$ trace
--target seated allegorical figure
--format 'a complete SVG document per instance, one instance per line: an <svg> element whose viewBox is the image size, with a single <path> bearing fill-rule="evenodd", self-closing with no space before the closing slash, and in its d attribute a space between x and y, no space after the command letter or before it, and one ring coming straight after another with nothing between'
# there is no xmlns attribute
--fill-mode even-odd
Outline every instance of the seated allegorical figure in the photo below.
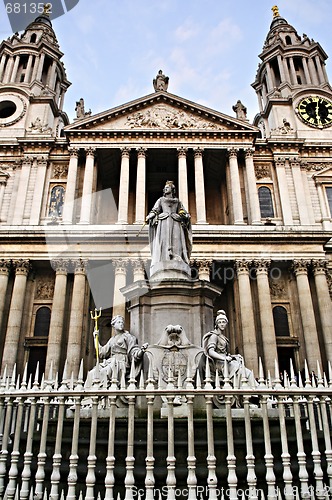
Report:
<svg viewBox="0 0 332 500"><path fill-rule="evenodd" d="M143 356L148 344L144 344L139 348L136 337L124 329L125 322L122 316L118 315L112 318L111 324L114 329L115 334L111 336L107 343L103 346L98 342L99 363L89 372L86 383L86 387L90 387L95 379L99 379L102 384L106 387L110 385L111 381L115 375L119 382L124 374L127 379L128 377L133 359L135 363L135 375L138 374L141 368ZM99 331L94 331L93 333L96 344L96 337Z"/></svg>
<svg viewBox="0 0 332 500"><path fill-rule="evenodd" d="M215 329L205 334L203 338L203 347L206 357L209 358L211 371L213 378L217 369L221 378L224 378L225 365L227 362L228 376L232 385L234 385L234 380L236 376L241 377L243 373L247 379L250 386L254 387L257 385L252 371L245 367L243 357L238 354L229 354L229 339L224 335L224 331L228 323L228 319L224 310L218 310L215 322Z"/></svg>

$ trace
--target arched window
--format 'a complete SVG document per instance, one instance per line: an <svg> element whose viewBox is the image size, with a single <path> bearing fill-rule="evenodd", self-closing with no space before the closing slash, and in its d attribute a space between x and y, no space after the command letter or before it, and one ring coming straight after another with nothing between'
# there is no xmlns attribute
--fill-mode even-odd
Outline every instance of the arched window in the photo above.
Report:
<svg viewBox="0 0 332 500"><path fill-rule="evenodd" d="M43 306L38 309L36 316L35 324L34 329L34 337L47 337L49 333L50 321L51 315L51 311L49 307Z"/></svg>
<svg viewBox="0 0 332 500"><path fill-rule="evenodd" d="M273 315L275 334L277 336L290 336L289 324L288 321L288 316L286 308L282 306L275 306L273 309Z"/></svg>
<svg viewBox="0 0 332 500"><path fill-rule="evenodd" d="M291 38L288 34L285 38L286 45L291 45L292 43Z"/></svg>
<svg viewBox="0 0 332 500"><path fill-rule="evenodd" d="M272 218L274 217L274 213L272 197L271 191L268 187L264 186L263 186L258 189L259 202L260 206L261 216L263 218Z"/></svg>
<svg viewBox="0 0 332 500"><path fill-rule="evenodd" d="M50 200L48 216L51 217L61 217L62 215L63 206L64 202L64 196L65 190L63 186L61 186L57 185L52 188Z"/></svg>
<svg viewBox="0 0 332 500"><path fill-rule="evenodd" d="M331 218L332 216L332 187L328 186L325 189L326 194L328 202L330 213Z"/></svg>
<svg viewBox="0 0 332 500"><path fill-rule="evenodd" d="M32 34L30 39L30 43L35 43L37 39L37 36L34 32L34 34Z"/></svg>

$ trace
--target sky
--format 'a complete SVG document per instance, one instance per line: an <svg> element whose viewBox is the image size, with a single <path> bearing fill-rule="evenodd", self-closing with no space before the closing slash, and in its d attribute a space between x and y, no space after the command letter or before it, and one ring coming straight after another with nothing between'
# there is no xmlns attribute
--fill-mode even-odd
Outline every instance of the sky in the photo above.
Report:
<svg viewBox="0 0 332 500"><path fill-rule="evenodd" d="M239 98L247 106L250 123L259 109L255 92L251 86L255 78L261 51L272 20L272 0L81 0L74 8L62 16L53 20L53 27L64 55L63 60L71 86L67 92L64 107L71 122L75 116L75 104L82 96L85 101L85 110L90 110L95 114L154 92L152 81L160 69L169 77L169 92L235 117L232 107ZM319 43L332 58L332 39L331 34L332 0L278 0L279 13L301 34L305 33ZM0 38L7 38L12 32L4 5L0 3ZM332 80L332 63L327 61L327 71Z"/></svg>

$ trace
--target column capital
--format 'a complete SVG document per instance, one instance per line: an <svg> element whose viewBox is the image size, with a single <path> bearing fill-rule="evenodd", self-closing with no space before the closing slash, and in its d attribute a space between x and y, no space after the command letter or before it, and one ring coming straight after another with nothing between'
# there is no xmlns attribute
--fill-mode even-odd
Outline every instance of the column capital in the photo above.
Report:
<svg viewBox="0 0 332 500"><path fill-rule="evenodd" d="M79 154L79 148L77 147L69 147L68 150L70 157L74 157L78 158Z"/></svg>
<svg viewBox="0 0 332 500"><path fill-rule="evenodd" d="M56 274L66 274L68 273L70 268L70 264L71 264L69 259L55 259L51 261L51 265Z"/></svg>
<svg viewBox="0 0 332 500"><path fill-rule="evenodd" d="M276 166L280 166L284 167L286 162L286 157L275 157L274 159Z"/></svg>
<svg viewBox="0 0 332 500"><path fill-rule="evenodd" d="M316 259L318 260L313 259L311 262L311 265L313 272L314 275L323 274L327 275L327 260L323 259Z"/></svg>
<svg viewBox="0 0 332 500"><path fill-rule="evenodd" d="M31 268L31 264L29 260L19 259L14 261L13 262L13 267L15 270L15 274L18 275L23 275L28 276L29 273L32 267Z"/></svg>
<svg viewBox="0 0 332 500"><path fill-rule="evenodd" d="M89 146L85 148L85 152L87 157L95 157L96 152L97 148Z"/></svg>
<svg viewBox="0 0 332 500"><path fill-rule="evenodd" d="M134 270L135 271L144 271L145 269L146 263L147 262L139 257L133 257L129 259L129 262L132 267ZM115 263L117 262L115 261L114 261Z"/></svg>
<svg viewBox="0 0 332 500"><path fill-rule="evenodd" d="M119 258L120 259L116 259L112 260L112 264L114 268L115 272L115 274L125 274L128 262L127 260Z"/></svg>
<svg viewBox="0 0 332 500"><path fill-rule="evenodd" d="M267 274L269 270L271 264L271 260L269 259L254 259L252 262L252 264L257 274Z"/></svg>
<svg viewBox="0 0 332 500"><path fill-rule="evenodd" d="M130 156L130 154L131 148L127 147L120 147L121 155L122 158L129 158Z"/></svg>
<svg viewBox="0 0 332 500"><path fill-rule="evenodd" d="M296 166L300 167L301 166L301 162L299 157L297 157L293 156L295 157L290 157L289 160L291 166L294 167L298 167Z"/></svg>
<svg viewBox="0 0 332 500"><path fill-rule="evenodd" d="M185 158L186 158L188 149L187 147L178 147L177 150L178 158L182 157Z"/></svg>
<svg viewBox="0 0 332 500"><path fill-rule="evenodd" d="M145 158L147 155L147 148L143 147L140 147L136 148L138 158L141 157Z"/></svg>
<svg viewBox="0 0 332 500"><path fill-rule="evenodd" d="M238 148L232 147L227 149L227 154L229 158L233 157L237 158L239 150Z"/></svg>
<svg viewBox="0 0 332 500"><path fill-rule="evenodd" d="M294 273L296 277L297 276L301 274L308 274L308 269L311 263L311 261L310 260L300 259L298 260L294 260L291 267L291 269Z"/></svg>
<svg viewBox="0 0 332 500"><path fill-rule="evenodd" d="M247 274L249 273L249 269L251 264L251 260L243 259L239 260L236 260L234 264L234 267L238 275L241 274Z"/></svg>
<svg viewBox="0 0 332 500"><path fill-rule="evenodd" d="M212 267L213 263L213 259L192 259L190 263L191 266L195 266L198 268L199 272L209 273Z"/></svg>
<svg viewBox="0 0 332 500"><path fill-rule="evenodd" d="M33 162L33 157L31 156L28 156L24 157L21 161L21 166L24 167L31 167Z"/></svg>
<svg viewBox="0 0 332 500"><path fill-rule="evenodd" d="M71 261L71 265L74 271L75 276L76 275L81 274L85 275L86 273L87 268L88 264L88 260L86 259L76 259L78 260L73 260Z"/></svg>
<svg viewBox="0 0 332 500"><path fill-rule="evenodd" d="M0 259L0 275L4 275L8 276L11 269L12 264L10 260L2 259Z"/></svg>
<svg viewBox="0 0 332 500"><path fill-rule="evenodd" d="M252 158L254 154L255 150L255 148L251 147L249 147L244 149L245 155L246 160L248 158Z"/></svg>
<svg viewBox="0 0 332 500"><path fill-rule="evenodd" d="M37 167L43 168L41 167L47 167L48 162L48 158L47 158L43 156L38 158L37 159Z"/></svg>
<svg viewBox="0 0 332 500"><path fill-rule="evenodd" d="M200 147L197 147L193 149L194 153L194 157L197 158L202 158L203 154L204 148Z"/></svg>

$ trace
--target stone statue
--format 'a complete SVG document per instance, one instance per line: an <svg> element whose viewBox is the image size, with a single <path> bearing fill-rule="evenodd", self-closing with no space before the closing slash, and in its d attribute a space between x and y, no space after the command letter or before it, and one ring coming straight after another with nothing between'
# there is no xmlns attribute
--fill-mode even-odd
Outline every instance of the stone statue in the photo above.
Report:
<svg viewBox="0 0 332 500"><path fill-rule="evenodd" d="M213 377L217 369L220 376L223 377L224 375L225 364L227 363L228 375L231 384L234 385L235 376L240 377L244 374L247 379L250 386L254 388L257 385L252 371L245 367L243 357L238 354L231 355L229 352L229 339L224 335L224 331L228 323L228 319L224 310L218 310L215 322L215 329L205 334L203 338L203 347L205 355L210 361L211 374Z"/></svg>
<svg viewBox="0 0 332 500"><path fill-rule="evenodd" d="M91 110L90 110L87 112L85 112L85 110L84 99L82 98L81 97L79 101L76 101L76 105L75 109L76 113L76 119L82 119L86 117L91 115Z"/></svg>
<svg viewBox="0 0 332 500"><path fill-rule="evenodd" d="M190 215L176 196L174 183L171 181L167 181L164 188L162 197L157 200L154 206L146 218L146 221L149 225L149 237L152 260L151 263L151 275L159 271L166 270L184 273L190 277L190 257L192 245L191 224Z"/></svg>
<svg viewBox="0 0 332 500"><path fill-rule="evenodd" d="M124 329L124 317L117 315L112 319L111 324L114 329L115 333L104 346L99 344L98 336L99 332L95 329L93 333L95 341L97 336L97 348L99 356L99 362L88 374L86 383L86 387L92 387L94 379L99 379L101 384L107 387L114 376L120 381L123 375L128 378L131 366L132 360L135 361L137 375L141 368L143 355L149 344L144 344L139 348L136 337Z"/></svg>
<svg viewBox="0 0 332 500"><path fill-rule="evenodd" d="M241 100L238 100L236 104L235 104L232 109L236 114L237 119L243 120L246 121L247 119L247 108L242 104Z"/></svg>
<svg viewBox="0 0 332 500"><path fill-rule="evenodd" d="M165 76L162 71L160 69L155 79L153 79L153 83L154 89L156 92L161 91L167 91L169 81L169 77Z"/></svg>

